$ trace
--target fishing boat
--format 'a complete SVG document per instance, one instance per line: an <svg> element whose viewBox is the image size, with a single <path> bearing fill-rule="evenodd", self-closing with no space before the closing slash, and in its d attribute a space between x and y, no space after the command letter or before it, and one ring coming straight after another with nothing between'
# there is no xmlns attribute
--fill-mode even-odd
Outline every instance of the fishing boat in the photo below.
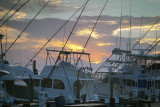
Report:
<svg viewBox="0 0 160 107"><path fill-rule="evenodd" d="M132 51L137 51L137 53L134 52L134 55L132 52L124 50L116 49L115 48L112 52L113 58L115 54L116 55L121 55L121 58L118 60L112 60L112 58L106 60L105 64L103 64L103 68L106 67L109 69L108 72L96 72L94 75L96 79L103 81L101 82L106 82L110 79L108 78L112 78L113 84L118 84L119 88L119 98L124 99L136 98L137 99L144 99L148 100L159 101L160 91L160 87L159 89L160 84L159 83L160 79L159 70L159 54L153 55L147 55L148 52L152 50L142 49L135 49ZM99 75L102 75L100 78ZM154 47L150 48L153 49L153 48ZM118 72L117 70L118 67Z"/></svg>
<svg viewBox="0 0 160 107"><path fill-rule="evenodd" d="M58 64L56 65L54 71L53 69L54 65L48 65L46 64L43 69L39 75L35 75L32 71L27 68L18 66L13 66L8 64L4 64L5 67L4 67L7 72L9 72L8 74L1 76L1 81L3 81L3 87L5 91L8 94L14 98L14 100L21 101L38 101L39 99L39 95L41 91L45 91L47 94L47 99L48 101L52 101L54 102L56 97L60 96L64 96L67 103L74 103L74 100L81 99L81 101L83 97L87 101L99 101L97 93L94 93L92 87L93 89L93 82L95 81L91 76L92 67L81 67L77 68L76 64L78 57L78 55L87 55L89 58L89 53L74 52L68 51L48 50L46 51L48 52L61 52L62 55ZM71 60L71 55L73 56L73 60ZM74 63L74 65L72 64L70 63Z"/></svg>

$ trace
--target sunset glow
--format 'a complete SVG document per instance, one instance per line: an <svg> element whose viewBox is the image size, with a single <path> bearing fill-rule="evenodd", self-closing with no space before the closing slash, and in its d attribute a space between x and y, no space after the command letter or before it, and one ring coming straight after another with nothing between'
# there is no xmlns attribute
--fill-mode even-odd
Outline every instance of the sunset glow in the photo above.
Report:
<svg viewBox="0 0 160 107"><path fill-rule="evenodd" d="M13 17L14 20L18 20L26 18L27 14L22 12L16 12L14 16ZM9 10L4 10L0 12L0 16L4 16ZM13 10L9 12L8 16L12 15L15 11L14 12Z"/></svg>
<svg viewBox="0 0 160 107"><path fill-rule="evenodd" d="M89 36L90 35L92 30L87 28L85 28L75 33L79 36ZM100 38L105 35L101 35L94 31L93 32L91 36L92 37L96 39Z"/></svg>
<svg viewBox="0 0 160 107"><path fill-rule="evenodd" d="M113 45L113 43L99 43L95 45L99 46L106 46Z"/></svg>
<svg viewBox="0 0 160 107"><path fill-rule="evenodd" d="M91 61L91 63L99 64L101 61Z"/></svg>
<svg viewBox="0 0 160 107"><path fill-rule="evenodd" d="M122 17L121 14L121 2L116 0L110 0L104 9L97 22L97 19L104 5L105 1L103 0L90 0L82 12L84 4L87 0L50 0L50 2L47 0L29 0L25 5L16 12L0 29L0 34L4 35L3 42L3 46L5 46L6 37L8 43L6 47L9 47L12 43L24 29L35 16L35 18L33 21L25 30L21 36L11 48L13 60L18 59L18 55L17 50L20 50L22 54L22 62L25 63L30 59L43 47L38 58L36 59L40 67L44 65L41 63L44 59L46 54L46 48L49 49L61 50L64 45L78 18L81 14L77 24L64 49L70 51L75 51L82 52L82 51L87 40L92 31L91 37L86 45L84 52L90 53L91 60L93 66L97 66L104 62L111 55L114 48L119 47L123 50L127 49L129 46L126 45L130 43L130 47L134 46L134 45L143 35L144 37L141 41L140 39L140 44L136 44L135 48L141 47L146 48L155 41L156 37L159 37L160 33L160 21L156 23L160 15L159 9L160 1L156 0L133 0L132 7L132 13L130 17L130 2L130 0L123 0ZM17 0L1 0L0 7L0 20L17 2ZM5 20L17 10L26 1L20 0L18 3L0 23L2 24ZM12 62L10 51L6 54L9 55L8 62ZM156 48L158 54L160 51L160 42ZM82 57L82 61L88 61L87 58ZM121 21L121 36L120 33L120 19ZM43 7L48 1L48 3L43 9ZM130 26L130 19L131 17L131 29ZM74 13L79 9L79 10L75 15ZM94 29L93 28L96 22L97 23ZM53 37L49 42L48 40L52 37ZM154 48L150 53L154 52ZM157 42L160 41L158 38ZM43 10L40 12L41 8ZM72 19L70 17L73 15ZM128 39L130 36L130 41ZM80 9L78 8L83 7Z"/></svg>

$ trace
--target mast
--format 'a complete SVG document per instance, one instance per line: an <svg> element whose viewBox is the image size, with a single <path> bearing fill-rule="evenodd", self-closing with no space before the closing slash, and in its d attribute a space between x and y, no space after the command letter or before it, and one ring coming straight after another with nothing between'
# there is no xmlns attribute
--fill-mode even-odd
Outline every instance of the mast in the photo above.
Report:
<svg viewBox="0 0 160 107"><path fill-rule="evenodd" d="M0 34L0 38L1 50L1 60L3 64L3 70L4 68L4 55L3 51L2 40L4 36L5 35Z"/></svg>

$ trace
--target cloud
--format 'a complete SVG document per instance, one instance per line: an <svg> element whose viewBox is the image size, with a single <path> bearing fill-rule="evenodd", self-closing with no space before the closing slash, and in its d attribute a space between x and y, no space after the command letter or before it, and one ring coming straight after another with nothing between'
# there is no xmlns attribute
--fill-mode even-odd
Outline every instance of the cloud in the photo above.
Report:
<svg viewBox="0 0 160 107"><path fill-rule="evenodd" d="M106 46L115 45L112 43L99 43L95 45L99 46Z"/></svg>
<svg viewBox="0 0 160 107"><path fill-rule="evenodd" d="M22 32L18 30L10 27L5 28L7 27L5 26L0 29L5 32L7 28L7 32L8 38L7 43L12 43L17 37L17 36ZM16 43L23 43L28 41L29 40L28 37L29 34L24 32L20 38L18 39Z"/></svg>
<svg viewBox="0 0 160 107"><path fill-rule="evenodd" d="M15 15L13 15L12 19L17 20L25 19L27 16L27 14L22 12L16 12ZM9 10L2 10L4 11L0 11L0 16L4 16ZM12 9L6 17L9 16L10 16L16 11L13 10Z"/></svg>
<svg viewBox="0 0 160 107"><path fill-rule="evenodd" d="M45 39L37 40L36 39L28 41L28 43L34 45L32 46L33 48L32 52L33 51L37 51L48 41ZM73 43L69 41L66 46L65 49L71 50L74 51L82 51L83 50L83 46L79 45L80 44ZM64 45L64 43L63 42L58 40L53 40L55 41L51 41L47 46L49 48L60 48L61 49Z"/></svg>
<svg viewBox="0 0 160 107"><path fill-rule="evenodd" d="M98 64L102 62L100 61L91 61L91 63L93 63Z"/></svg>
<svg viewBox="0 0 160 107"><path fill-rule="evenodd" d="M92 29L84 28L81 30L79 30L76 32L77 36L90 36L91 32L92 32ZM101 34L98 34L98 32L93 31L92 35L91 36L92 37L95 39L101 38L101 37L105 35Z"/></svg>
<svg viewBox="0 0 160 107"><path fill-rule="evenodd" d="M51 4L60 4L64 1L60 0L51 0L50 3ZM44 0L47 2L48 2L48 0Z"/></svg>
<svg viewBox="0 0 160 107"><path fill-rule="evenodd" d="M155 38L145 38L140 41L141 44L144 43L152 44L155 40ZM159 40L158 38L156 42L160 41L160 37Z"/></svg>
<svg viewBox="0 0 160 107"><path fill-rule="evenodd" d="M66 45L66 47L64 48L69 49L73 51L82 51L83 50L83 46L82 46L78 44L73 43L69 41ZM64 45L64 43L60 41L57 40L56 42L54 39L54 45L53 43L52 41L52 43L53 45L50 45L47 47L63 47Z"/></svg>
<svg viewBox="0 0 160 107"><path fill-rule="evenodd" d="M119 37L117 37L119 32L119 17L109 16L102 16L97 24L97 25L90 40L87 45L87 46L84 52L91 53L91 59L93 66L98 65L111 55L112 51L116 46L115 47L116 41L116 37L117 39L117 44L119 44ZM35 19L31 25L27 28L25 32L27 35L23 40L19 40L21 41L21 43L15 44L13 49L12 47L12 51L13 50L21 49L22 53L22 57L24 54L25 56L24 60L32 58L35 54L48 40L63 24L66 21L62 19L52 18L47 18L45 19ZM81 52L89 34L90 34L93 27L95 18L98 18L96 17L88 16L84 18L82 15L82 20L80 20L76 27L76 29L72 34L70 39L66 46L66 50L73 51L77 51ZM70 33L75 22L76 21L72 20L63 28L60 31L42 51L39 56L35 57L37 61L43 61L45 57L44 56L46 55L45 48L52 49L56 49L61 50L63 45ZM11 35L13 34L16 35L21 31L22 31L30 20L24 20L18 21L13 20L9 21L9 27L14 31L10 32L7 33ZM139 23L133 23L132 25L133 31L132 29L133 38L131 38L131 45L135 44L138 37L140 25ZM152 36L150 36L154 31L154 35L156 29L159 29L159 24L157 24L152 30L152 32L146 37L145 38L142 44L144 48L148 46L149 43L153 42L154 38L152 34ZM144 18L143 26L142 25L143 31L142 29L143 33L156 21L150 18ZM122 28L123 33L122 34L124 35L124 32L128 32L128 22L127 17L125 18L127 19L123 18L123 24L124 24ZM126 49L126 45L128 41L128 40L125 36L122 36L122 43L121 47L122 49ZM140 21L141 18L135 18L132 22L137 22L134 20ZM117 33L116 36L115 36L111 34L115 31ZM158 44L157 48L157 52L160 49ZM86 57L81 59L87 61ZM4 33L5 32L5 28L3 28ZM16 53L12 56L17 55ZM158 34L159 36L159 32L157 32ZM13 39L16 37L15 35ZM157 28L155 27L158 26Z"/></svg>

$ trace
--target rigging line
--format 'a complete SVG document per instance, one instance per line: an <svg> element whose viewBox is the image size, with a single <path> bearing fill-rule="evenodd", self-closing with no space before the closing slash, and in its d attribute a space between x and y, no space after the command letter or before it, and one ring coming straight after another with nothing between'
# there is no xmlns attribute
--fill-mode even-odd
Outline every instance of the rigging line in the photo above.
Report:
<svg viewBox="0 0 160 107"><path fill-rule="evenodd" d="M130 51L132 51L137 44L143 39L146 35L155 25L156 24L159 22L160 18L160 16L157 20L147 31L139 40L140 41L137 41L133 47L132 47ZM122 61L127 55L126 55L120 60ZM118 65L115 64L113 65L116 65L117 68L120 64L116 64ZM116 69L115 67L114 71Z"/></svg>
<svg viewBox="0 0 160 107"><path fill-rule="evenodd" d="M131 10L132 0L130 0L130 27L129 40L129 50L130 52L131 42L131 37L132 31L131 26L132 28L131 21Z"/></svg>
<svg viewBox="0 0 160 107"><path fill-rule="evenodd" d="M50 57L48 58L49 60L51 66L52 64Z"/></svg>
<svg viewBox="0 0 160 107"><path fill-rule="evenodd" d="M160 38L160 36L156 38L152 43L153 43L148 46L148 48L145 49L146 52L148 50L148 52L146 54L149 53L153 48L156 47L156 46L160 41L157 41ZM149 49L151 47L151 49ZM157 41L157 42L156 41ZM155 42L156 42L156 43ZM155 43L155 44L154 44ZM154 45L153 45L154 44ZM153 46L152 45L153 45ZM154 47L153 46L154 46ZM149 50L148 49L149 49Z"/></svg>
<svg viewBox="0 0 160 107"><path fill-rule="evenodd" d="M0 20L0 23L10 12L20 1L21 0L18 0L8 11Z"/></svg>
<svg viewBox="0 0 160 107"><path fill-rule="evenodd" d="M149 53L160 41L158 41L146 54L145 55ZM124 56L124 57L121 61L127 56L128 55ZM116 68L117 67L121 64L117 64L117 65ZM145 50L146 51L149 47ZM154 43L156 41L155 39ZM115 70L117 68L113 69ZM160 37L159 36L159 38L160 38ZM157 37L157 39L158 39L158 38ZM152 42L152 44L153 44L153 43Z"/></svg>
<svg viewBox="0 0 160 107"><path fill-rule="evenodd" d="M82 9L82 10L78 18L73 27L71 32L70 33L70 34L67 39L63 47L62 48L61 52L59 52L59 54L54 65L51 70L51 71L48 76L47 81L49 78L52 74L52 73L54 70L60 58L60 56L62 52L65 48L66 45L72 34L72 33L74 30L83 12L89 0L87 0L87 2L86 3ZM43 88L42 86L42 88L41 90L42 92L47 82L46 80Z"/></svg>
<svg viewBox="0 0 160 107"><path fill-rule="evenodd" d="M80 61L82 66L84 69L84 66L81 59Z"/></svg>
<svg viewBox="0 0 160 107"><path fill-rule="evenodd" d="M68 83L70 88L70 90L72 90L71 85L71 83L70 83L66 72L62 61L62 67L66 77Z"/></svg>
<svg viewBox="0 0 160 107"><path fill-rule="evenodd" d="M142 26L143 14L142 15L140 25L140 36L139 40L141 38L142 32L142 28L141 30ZM139 50L141 47L141 43L139 41Z"/></svg>
<svg viewBox="0 0 160 107"><path fill-rule="evenodd" d="M5 48L5 52L7 48L7 46L8 34L7 32L9 31L7 31L8 27L8 20L7 22L6 31L6 35ZM6 54L5 56L5 61L6 59Z"/></svg>
<svg viewBox="0 0 160 107"><path fill-rule="evenodd" d="M82 52L83 53L85 48L86 48L87 45L90 39L95 28L100 17L105 7L109 0L107 0L104 5L95 23L91 32L89 36L83 49ZM76 64L76 67L82 55L81 53Z"/></svg>
<svg viewBox="0 0 160 107"><path fill-rule="evenodd" d="M62 25L53 35L40 49L30 60L25 66L26 68L32 60L37 56L46 45L50 42L61 29L65 26L76 13L88 2L86 2L78 9L77 9L75 13Z"/></svg>
<svg viewBox="0 0 160 107"><path fill-rule="evenodd" d="M95 75L103 66L106 62L108 60L110 59L113 54L112 53L110 57L106 59L106 61L101 64L101 66L97 69L93 75Z"/></svg>
<svg viewBox="0 0 160 107"><path fill-rule="evenodd" d="M120 50L121 48L121 34L122 22L122 0L121 1L121 11L120 24L120 40L119 43L120 41L119 45Z"/></svg>
<svg viewBox="0 0 160 107"><path fill-rule="evenodd" d="M55 61L51 54L49 52L49 55L52 59L54 62L55 64Z"/></svg>
<svg viewBox="0 0 160 107"><path fill-rule="evenodd" d="M62 48L64 45L64 40L65 34L65 30L66 24L64 27L64 32L63 39L63 43Z"/></svg>
<svg viewBox="0 0 160 107"><path fill-rule="evenodd" d="M160 38L160 36L154 41L154 42L152 42L152 44L150 44L150 46L145 51L147 51L148 50L148 52L146 54L148 54L160 41L157 41ZM154 44L155 41L156 43ZM151 49L149 49L151 47ZM157 41L157 42L156 41ZM154 44L154 45L153 44ZM153 46L152 45L153 45ZM151 46L152 46L152 47ZM149 49L149 50L148 49Z"/></svg>
<svg viewBox="0 0 160 107"><path fill-rule="evenodd" d="M51 0L47 0L49 1L47 2L46 3L40 10L34 17L27 25L23 30L12 43L5 52L5 55L8 51L15 43L21 36L24 32L35 19L44 8L50 1Z"/></svg>
<svg viewBox="0 0 160 107"><path fill-rule="evenodd" d="M157 33L158 25L157 23L156 30L156 39L157 37ZM156 45L155 48L155 54L156 56L157 47Z"/></svg>
<svg viewBox="0 0 160 107"><path fill-rule="evenodd" d="M23 6L27 4L30 0L28 0L23 4L10 16L0 25L1 28L13 15L20 10Z"/></svg>
<svg viewBox="0 0 160 107"><path fill-rule="evenodd" d="M137 44L133 45L134 46L130 49L133 50L134 47L141 41L152 28L159 22L160 18L160 16L157 20L147 31L136 43Z"/></svg>

